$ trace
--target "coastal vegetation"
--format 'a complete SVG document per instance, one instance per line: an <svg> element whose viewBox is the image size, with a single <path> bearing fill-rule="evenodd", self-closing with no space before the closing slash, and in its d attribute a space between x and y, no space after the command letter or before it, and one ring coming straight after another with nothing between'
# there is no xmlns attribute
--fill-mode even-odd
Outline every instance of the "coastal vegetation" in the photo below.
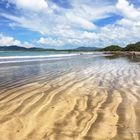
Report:
<svg viewBox="0 0 140 140"><path fill-rule="evenodd" d="M129 44L125 47L124 48L116 45L112 45L104 48L100 50L103 51L140 51L140 42L136 42L138 43L130 44Z"/></svg>
<svg viewBox="0 0 140 140"><path fill-rule="evenodd" d="M77 49L65 49L61 50L63 49L59 50L57 49L53 49L37 48L27 48L19 46L14 46L16 45L10 46L0 46L0 51L56 51L71 52L82 52L80 51L85 52L100 51L124 51L122 52L129 51L140 51L140 42L138 42L133 44L129 44L125 47L123 47L116 45L111 45L104 48L90 47L84 47L84 46L76 48Z"/></svg>
<svg viewBox="0 0 140 140"><path fill-rule="evenodd" d="M136 42L138 43L132 44L127 45L124 49L124 51L140 51L140 42Z"/></svg>
<svg viewBox="0 0 140 140"><path fill-rule="evenodd" d="M124 49L117 45L110 45L112 46L108 46L102 49L99 50L102 51L122 51Z"/></svg>

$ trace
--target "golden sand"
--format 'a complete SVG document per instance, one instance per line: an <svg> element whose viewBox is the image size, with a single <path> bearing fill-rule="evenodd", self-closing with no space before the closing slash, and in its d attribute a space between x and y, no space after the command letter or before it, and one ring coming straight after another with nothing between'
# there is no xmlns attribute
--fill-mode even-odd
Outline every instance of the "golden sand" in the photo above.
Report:
<svg viewBox="0 0 140 140"><path fill-rule="evenodd" d="M10 90L5 89L1 90L0 97L0 140L140 140L140 94L139 79L135 76L138 74L138 70L134 69L124 71L124 68L120 69L116 71L114 66L110 72L102 70L98 71L95 69L87 69L82 73L79 72L82 76L77 77L78 72L70 73L54 79L49 82L43 83L39 82L28 84L19 87L16 81ZM119 81L111 79L115 73L117 78L119 77ZM122 77L125 72L126 77ZM114 87L109 86L114 84ZM129 76L134 73L132 77ZM96 75L95 71L97 71Z"/></svg>

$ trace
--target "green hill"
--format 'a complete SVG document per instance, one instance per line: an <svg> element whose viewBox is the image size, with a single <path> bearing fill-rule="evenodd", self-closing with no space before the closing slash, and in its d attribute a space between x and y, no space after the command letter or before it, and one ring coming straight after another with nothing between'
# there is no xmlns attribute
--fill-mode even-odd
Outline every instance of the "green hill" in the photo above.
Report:
<svg viewBox="0 0 140 140"><path fill-rule="evenodd" d="M34 48L27 48L19 46L13 45L11 46L0 46L0 51L53 51L56 49L50 49L38 48L32 47Z"/></svg>
<svg viewBox="0 0 140 140"><path fill-rule="evenodd" d="M122 51L122 48L120 46L116 45L113 45L106 47L100 50L103 51Z"/></svg>
<svg viewBox="0 0 140 140"><path fill-rule="evenodd" d="M33 47L35 48L27 48L19 46L14 45L12 46L0 46L0 51L62 51L73 52L88 51L140 51L140 42L138 42L134 44L129 44L124 48L121 47L117 45L111 45L101 49L100 48L92 47L79 47L75 49L67 49L61 50L53 49L37 48Z"/></svg>
<svg viewBox="0 0 140 140"><path fill-rule="evenodd" d="M140 42L136 42L138 43L132 44L127 45L124 49L124 51L140 51Z"/></svg>
<svg viewBox="0 0 140 140"><path fill-rule="evenodd" d="M140 51L140 42L139 42L132 44L128 44L127 46L123 48L117 45L114 45L108 46L102 49L99 50L104 51Z"/></svg>

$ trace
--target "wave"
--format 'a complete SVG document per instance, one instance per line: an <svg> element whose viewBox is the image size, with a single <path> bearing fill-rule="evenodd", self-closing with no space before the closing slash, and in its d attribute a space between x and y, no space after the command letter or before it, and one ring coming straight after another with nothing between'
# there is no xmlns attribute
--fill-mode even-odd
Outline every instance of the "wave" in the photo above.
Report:
<svg viewBox="0 0 140 140"><path fill-rule="evenodd" d="M0 57L0 64L5 64L14 63L29 62L41 61L50 60L56 60L65 59L73 56L77 56L81 54L76 53L78 54L59 54L47 55L43 55L29 56L10 56Z"/></svg>
<svg viewBox="0 0 140 140"><path fill-rule="evenodd" d="M28 62L40 61L51 60L58 60L71 58L75 56L88 55L93 56L91 57L106 56L106 54L97 53L85 52L84 53L80 53L64 54L56 54L50 55L52 54L48 55L44 55L28 56L1 56L0 59L0 64L13 63Z"/></svg>
<svg viewBox="0 0 140 140"><path fill-rule="evenodd" d="M0 57L0 59L22 59L20 58L25 59L28 58L26 59L33 58L48 58L52 57L50 58L55 57L63 57L74 56L81 55L79 53L77 54L61 54L47 55L43 55L29 56L5 56L7 57L3 56L5 57Z"/></svg>
<svg viewBox="0 0 140 140"><path fill-rule="evenodd" d="M52 59L37 59L37 60L36 59L31 59L31 60L29 60L27 59L27 60L15 60L15 61L1 61L0 64L7 64L7 63L36 62L36 61L43 61L43 60L59 60L63 58L52 58ZM64 59L64 58L63 59Z"/></svg>

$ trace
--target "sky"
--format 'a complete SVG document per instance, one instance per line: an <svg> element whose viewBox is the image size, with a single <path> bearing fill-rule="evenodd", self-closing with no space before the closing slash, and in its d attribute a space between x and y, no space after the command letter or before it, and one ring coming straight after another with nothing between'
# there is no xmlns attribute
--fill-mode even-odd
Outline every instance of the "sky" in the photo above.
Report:
<svg viewBox="0 0 140 140"><path fill-rule="evenodd" d="M61 49L67 49L76 48L81 46L90 47L98 47L100 48L114 44L119 45L123 47L130 43L134 43L140 40L140 0L0 0L0 46L4 46L15 45L23 46L28 48L33 47L39 47Z"/></svg>

